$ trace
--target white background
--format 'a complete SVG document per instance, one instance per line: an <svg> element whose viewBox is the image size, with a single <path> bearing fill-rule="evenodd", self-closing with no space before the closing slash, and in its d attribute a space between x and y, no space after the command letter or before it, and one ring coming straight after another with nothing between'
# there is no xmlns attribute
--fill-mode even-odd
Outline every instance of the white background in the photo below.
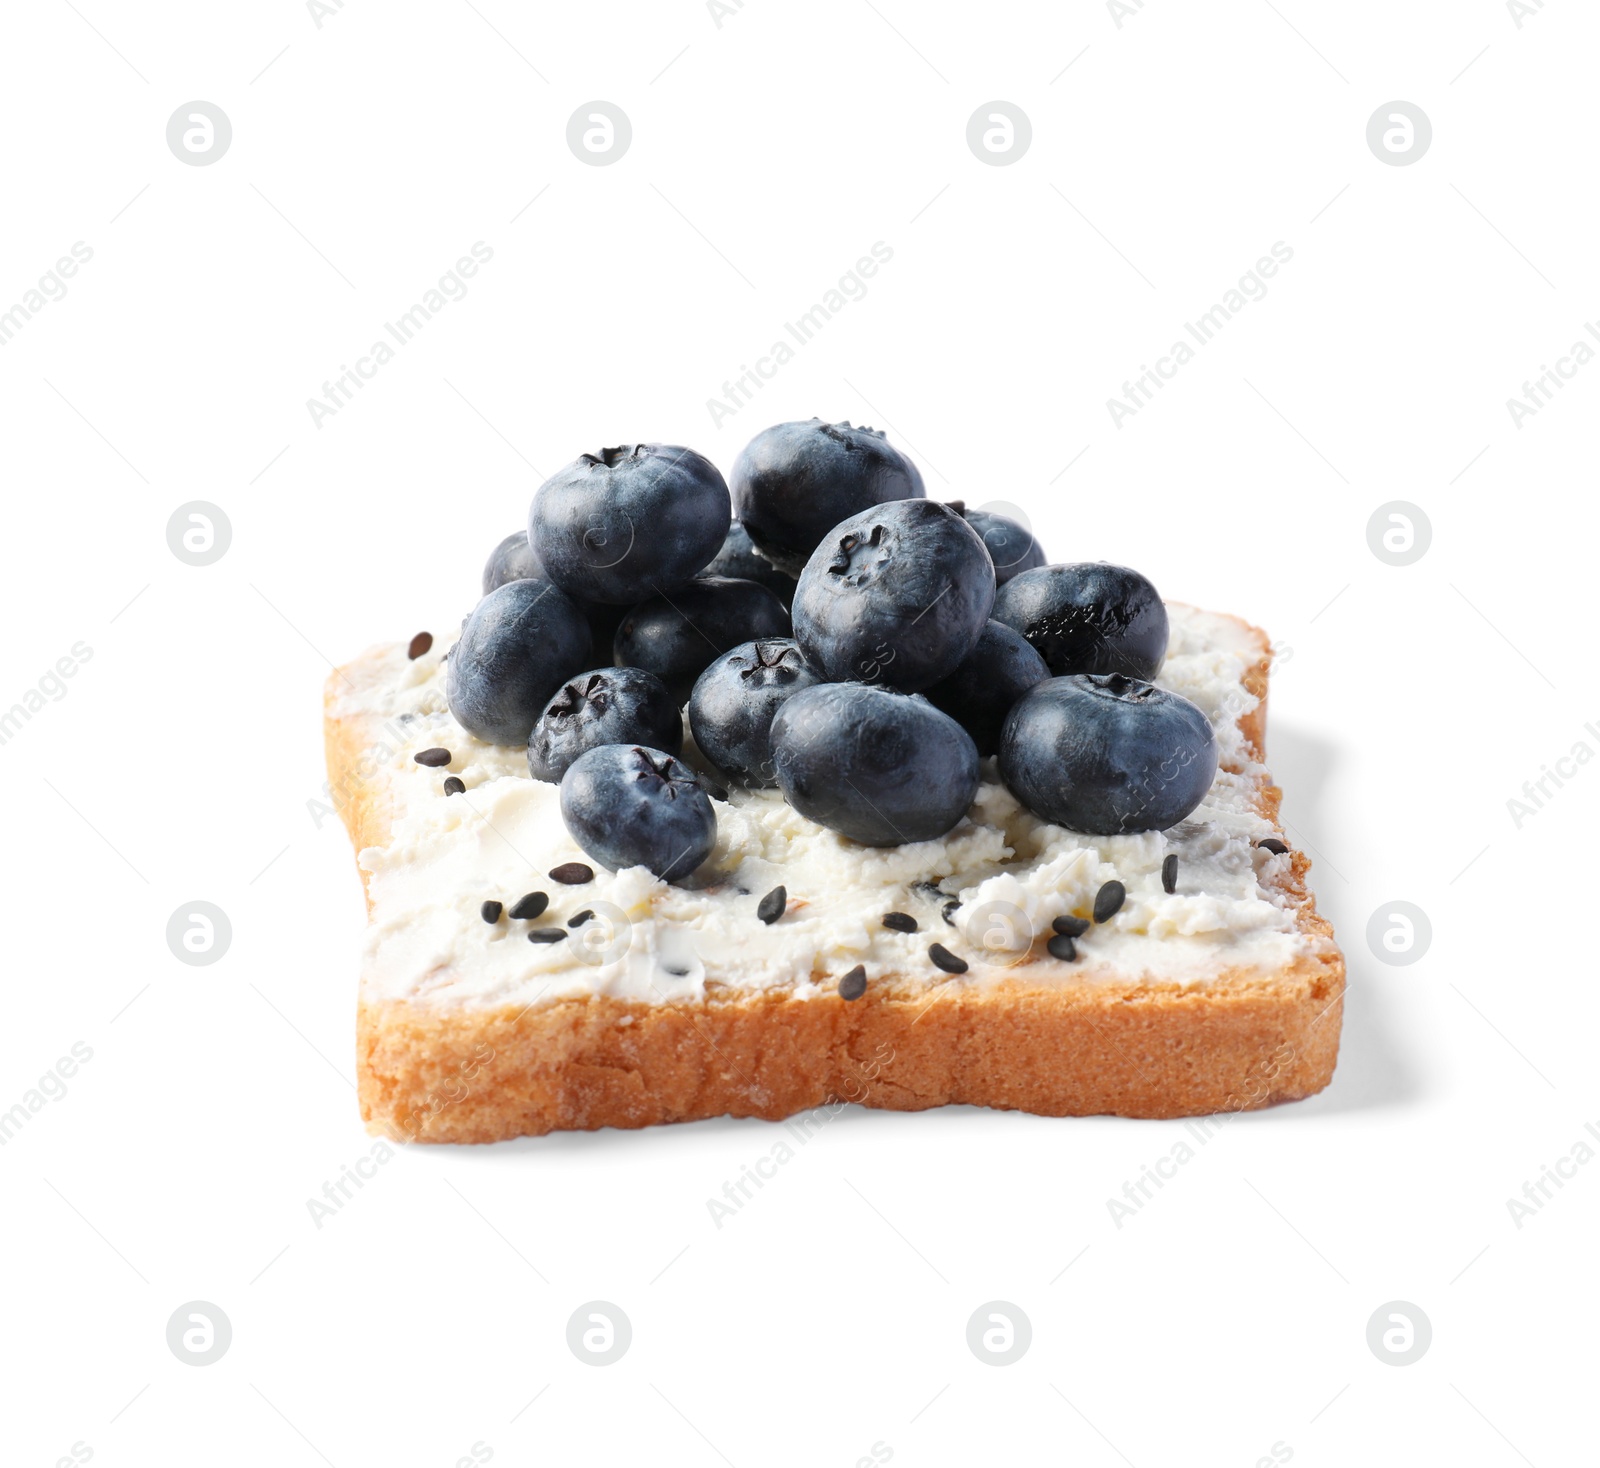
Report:
<svg viewBox="0 0 1600 1468"><path fill-rule="evenodd" d="M1148 3L1118 26L1103 6L749 2L719 25L693 0L559 7L352 0L318 28L302 5L46 3L7 15L0 310L81 239L94 258L0 350L6 509L0 708L22 698L79 641L93 654L0 750L8 816L0 1111L81 1041L94 1056L4 1144L6 1463L209 1464L449 1465L489 1448L496 1462L852 1465L878 1444L898 1462L1240 1465L1289 1450L1297 1464L1570 1463L1591 1450L1598 1166L1584 1166L1518 1229L1506 1205L1595 1122L1594 763L1516 826L1506 803L1600 721L1590 617L1599 364L1518 429L1505 405L1600 312L1594 244L1593 9L1555 0L1519 27L1501 4ZM352 1096L353 1002L363 903L344 832L320 815L320 690L331 661L464 615L489 548L522 521L539 476L599 446L646 437L696 446L727 471L744 440L770 422L815 415L876 424L920 461L932 495L1021 503L1054 557L1135 564L1168 596L1246 615L1278 642L1268 754L1351 968L1342 1059L1326 1094L1233 1121L1120 1229L1106 1203L1185 1136L1179 1125L952 1111L840 1114L719 1231L706 1203L782 1135L759 1121L548 1138L478 1149L403 1149L319 1229L306 1203L369 1149ZM1117 428L1105 402L1280 240L1294 259L1149 406ZM354 401L317 428L305 404L480 239L494 259ZM706 403L879 240L894 258L751 403L717 427ZM163 937L173 909L201 898L226 910L233 944L213 967L180 965ZM614 1367L582 1365L565 1345L568 1315L594 1298L627 1312L634 1344ZM594 98L628 113L633 145L612 167L585 166L565 144L568 116ZM165 144L167 118L192 98L223 108L234 128L227 156L189 168ZM1433 146L1412 166L1388 167L1367 148L1367 118L1395 98L1428 113ZM167 518L191 499L222 507L234 538L220 562L196 569L168 551ZM966 146L967 118L993 98L1026 111L1033 143L1010 167L985 166ZM1394 568L1368 550L1367 519L1391 499L1419 505L1434 533L1422 560ZM995 1298L1027 1313L1032 1349L1003 1370L968 1351L967 1318ZM195 1299L232 1320L229 1353L201 1369L168 1351L167 1318ZM1427 912L1432 948L1405 968L1372 956L1367 919L1395 899ZM1428 1354L1400 1369L1368 1350L1368 1317L1396 1299L1432 1320Z"/></svg>

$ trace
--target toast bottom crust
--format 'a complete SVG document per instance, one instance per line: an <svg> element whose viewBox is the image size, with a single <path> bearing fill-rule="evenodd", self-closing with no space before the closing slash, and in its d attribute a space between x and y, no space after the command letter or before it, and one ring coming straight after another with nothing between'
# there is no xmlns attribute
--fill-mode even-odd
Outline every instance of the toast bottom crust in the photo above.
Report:
<svg viewBox="0 0 1600 1468"><path fill-rule="evenodd" d="M1171 1118L1252 1109L1313 1094L1328 1084L1336 1064L1344 986L1342 962L1334 951L1277 982L1123 988L997 984L978 990L874 994L856 1001L747 994L683 1005L640 1003L598 996L517 1008L443 1013L405 1002L361 1003L358 1014L358 1067L361 1110L371 1132L404 1140L474 1143L567 1129L630 1128L726 1115L776 1120L837 1100L905 1112L961 1103L1054 1116L1110 1114L1143 1118Z"/></svg>

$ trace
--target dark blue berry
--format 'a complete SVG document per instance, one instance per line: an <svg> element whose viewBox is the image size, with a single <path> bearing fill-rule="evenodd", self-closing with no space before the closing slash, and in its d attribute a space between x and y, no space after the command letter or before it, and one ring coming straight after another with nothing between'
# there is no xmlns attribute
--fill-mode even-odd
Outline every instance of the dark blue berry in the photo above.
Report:
<svg viewBox="0 0 1600 1468"><path fill-rule="evenodd" d="M913 692L927 688L952 673L977 643L995 601L994 566L978 534L949 507L923 499L908 499L876 507L837 524L816 549L801 576L792 609L795 637L808 663L829 681L861 681Z"/></svg>
<svg viewBox="0 0 1600 1468"><path fill-rule="evenodd" d="M521 529L508 536L498 544L485 565L482 578L482 593L486 595L509 581L521 579L546 579L539 561L530 544L526 529Z"/></svg>
<svg viewBox="0 0 1600 1468"><path fill-rule="evenodd" d="M923 497L924 485L915 464L888 443L882 431L814 419L773 425L752 439L736 460L730 480L735 512L755 546L779 568L798 576L812 552L834 526L852 515L888 501Z"/></svg>
<svg viewBox="0 0 1600 1468"><path fill-rule="evenodd" d="M753 582L732 578L702 577L632 607L618 629L613 650L617 665L644 668L654 673L665 683L680 706L687 700L699 675L723 653L751 639L784 638L789 634L789 613L769 590Z"/></svg>
<svg viewBox="0 0 1600 1468"><path fill-rule="evenodd" d="M589 856L613 871L640 865L668 881L685 878L704 862L715 844L717 825L713 805L699 777L678 759L662 751L627 745L605 745L584 753L566 771L560 785L560 810L570 835Z"/></svg>
<svg viewBox="0 0 1600 1468"><path fill-rule="evenodd" d="M627 606L692 579L710 562L724 542L731 518L730 496L721 474L709 460L689 449L671 445L633 444L586 454L547 480L538 490L530 510L529 539L547 576L575 598Z"/></svg>
<svg viewBox="0 0 1600 1468"><path fill-rule="evenodd" d="M1053 676L1119 673L1139 679L1151 679L1160 668L1168 642L1168 613L1153 585L1135 570L1102 562L1045 566L1025 571L1006 582L997 595L992 615L1024 636L1042 654Z"/></svg>
<svg viewBox="0 0 1600 1468"><path fill-rule="evenodd" d="M783 704L773 722L771 744L778 782L790 804L805 817L866 845L882 846L936 839L954 827L966 813L977 791L980 760L970 736L954 721L920 697L858 683L823 684L797 692Z"/></svg>
<svg viewBox="0 0 1600 1468"><path fill-rule="evenodd" d="M659 678L643 669L612 667L587 672L567 681L545 707L530 736L527 753L530 773L534 779L555 783L581 754L603 744L635 743L677 754L682 746L682 720L677 703Z"/></svg>
<svg viewBox="0 0 1600 1468"><path fill-rule="evenodd" d="M1027 527L1008 517L991 511L965 510L963 516L982 538L994 564L997 584L1002 585L1021 572L1046 565L1048 559L1042 546Z"/></svg>
<svg viewBox="0 0 1600 1468"><path fill-rule="evenodd" d="M742 522L733 520L721 549L702 574L750 580L767 587L788 607L791 603L796 585L795 576L782 571L758 552Z"/></svg>
<svg viewBox="0 0 1600 1468"><path fill-rule="evenodd" d="M1123 834L1167 829L1185 818L1206 797L1215 773L1218 757L1211 723L1200 709L1182 697L1142 681L1112 674L1052 678L1038 684L1015 705L1005 723L999 753L999 770L1010 791L1038 817L1067 828L1093 834Z"/></svg>
<svg viewBox="0 0 1600 1468"><path fill-rule="evenodd" d="M981 756L996 754L1004 721L1011 708L1031 688L1051 675L1040 654L1018 632L992 619L987 622L975 647L952 674L926 691L929 701L957 720L973 737Z"/></svg>
<svg viewBox="0 0 1600 1468"><path fill-rule="evenodd" d="M488 743L519 746L526 744L536 718L562 681L583 668L591 658L591 633L580 609L552 583L524 578L506 583L484 597L467 619L458 642L448 655L446 692L450 709L461 726Z"/></svg>
<svg viewBox="0 0 1600 1468"><path fill-rule="evenodd" d="M771 724L781 706L792 694L819 683L791 638L746 642L714 661L697 679L688 702L688 717L697 747L710 763L729 780L752 788L770 788L777 784L770 748Z"/></svg>

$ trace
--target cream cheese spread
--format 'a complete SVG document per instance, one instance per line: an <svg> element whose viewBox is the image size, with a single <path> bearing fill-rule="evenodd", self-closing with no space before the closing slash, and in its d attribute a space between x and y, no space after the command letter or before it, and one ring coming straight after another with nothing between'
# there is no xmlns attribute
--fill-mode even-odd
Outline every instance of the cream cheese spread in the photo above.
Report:
<svg viewBox="0 0 1600 1468"><path fill-rule="evenodd" d="M444 699L444 639L413 661L402 644L370 655L332 712L369 721L374 741L356 779L378 779L394 805L388 842L358 853L372 900L362 977L368 1000L408 1000L441 1008L521 1006L593 994L650 1002L697 1000L710 984L737 990L785 989L802 998L831 992L840 975L861 963L869 980L925 976L929 985L986 983L1023 974L1029 983L1066 984L1154 979L1191 985L1220 975L1268 980L1316 940L1299 933L1286 882L1289 860L1254 845L1276 830L1256 809L1267 772L1250 758L1239 724L1258 704L1242 680L1262 651L1241 623L1172 604L1169 651L1157 683L1199 705L1214 724L1220 764L1212 789L1190 818L1166 832L1090 837L1040 821L1020 806L985 760L982 784L967 817L941 840L884 848L866 848L804 819L776 791L734 792L715 804L719 833L711 858L685 883L667 885L642 868L608 873L574 843L560 817L557 786L529 778L524 749L485 745L456 724ZM1073 964L1044 957L1041 941L1054 917L1088 915L1100 886L1115 879L1128 891L1122 910L1081 937ZM481 918L485 899L510 905L530 890L549 893L550 907L536 922ZM780 884L789 892L788 912L770 927L755 916L760 897ZM971 965L955 981L929 962L931 942L940 942ZM563 926L586 909L593 914L556 944L529 943L528 928ZM585 862L596 870L591 883L563 887L547 874L566 862ZM437 746L452 752L449 769L418 766L413 754ZM881 926L890 910L912 914L921 930L907 934ZM1169 853L1179 856L1176 892L1164 892L1160 868ZM441 793L449 773L466 784L462 794Z"/></svg>

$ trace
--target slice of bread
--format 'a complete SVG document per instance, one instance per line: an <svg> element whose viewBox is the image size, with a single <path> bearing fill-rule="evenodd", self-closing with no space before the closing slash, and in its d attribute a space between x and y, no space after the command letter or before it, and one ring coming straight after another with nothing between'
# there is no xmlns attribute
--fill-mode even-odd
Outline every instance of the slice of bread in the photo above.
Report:
<svg viewBox="0 0 1600 1468"><path fill-rule="evenodd" d="M778 1119L837 1099L902 1111L959 1103L1048 1114L1169 1118L1255 1108L1322 1090L1336 1065L1344 985L1344 961L1305 884L1307 857L1272 852L1280 794L1262 765L1269 650L1265 634L1236 619L1173 605L1173 649L1158 681L1200 702L1217 732L1221 766L1207 802L1173 832L1118 838L1077 837L1032 820L987 770L972 816L943 842L873 851L811 826L769 792L718 802L719 847L688 885L668 886L639 869L564 886L547 875L561 863L585 862L555 813L555 787L529 780L520 752L483 745L456 725L443 701L442 648L410 659L405 643L373 649L328 680L325 729L330 788L357 850L370 914L356 1030L360 1104L370 1132L413 1141L483 1142L556 1130L631 1127L725 1115ZM1089 916L1096 893L1113 876L1127 887L1126 905L1081 936L1071 963L1046 953L1053 916ZM483 900L511 907L527 891L548 893L549 908L533 921L481 916ZM754 915L761 897L785 883L787 914L771 925ZM970 965L958 975L937 968L926 950L937 941ZM866 970L866 993L849 1002L837 990L857 961ZM874 914L910 910L918 932L884 929ZM566 929L560 942L525 942L532 927ZM415 762L430 747L451 752L447 768ZM1160 867L1178 855L1177 890L1169 894ZM442 782L452 773L468 788L448 795Z"/></svg>

